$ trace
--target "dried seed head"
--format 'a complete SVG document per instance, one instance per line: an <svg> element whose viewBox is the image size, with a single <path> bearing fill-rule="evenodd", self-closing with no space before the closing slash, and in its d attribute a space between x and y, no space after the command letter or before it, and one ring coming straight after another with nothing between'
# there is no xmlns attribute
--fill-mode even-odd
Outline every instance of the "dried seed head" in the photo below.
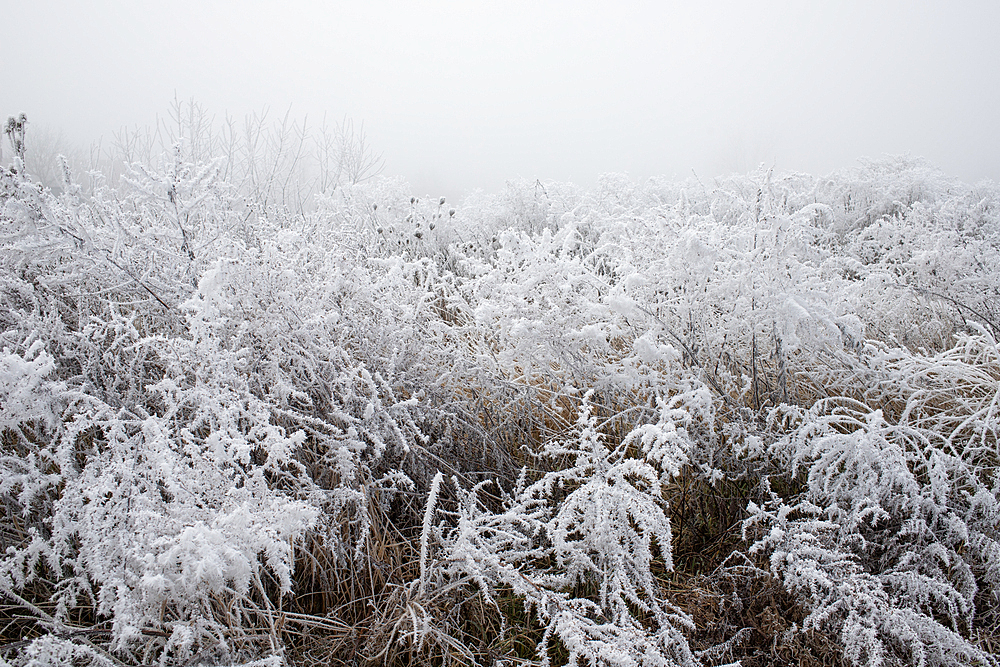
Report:
<svg viewBox="0 0 1000 667"><path fill-rule="evenodd" d="M410 201L411 205L415 203L416 201L415 197L412 197L411 195L411 199Z"/></svg>
<svg viewBox="0 0 1000 667"><path fill-rule="evenodd" d="M449 217L454 217L455 213L456 215L456 210L453 208L449 210Z"/></svg>
<svg viewBox="0 0 1000 667"><path fill-rule="evenodd" d="M445 197L441 197L439 201L439 205L442 206L445 204L446 199Z"/></svg>

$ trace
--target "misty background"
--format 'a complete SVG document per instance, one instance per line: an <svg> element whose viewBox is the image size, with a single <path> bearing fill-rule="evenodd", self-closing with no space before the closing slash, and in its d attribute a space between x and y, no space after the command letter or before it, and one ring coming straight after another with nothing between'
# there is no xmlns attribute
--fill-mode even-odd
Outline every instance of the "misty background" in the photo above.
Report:
<svg viewBox="0 0 1000 667"><path fill-rule="evenodd" d="M477 188L494 192L514 178L570 181L589 188L603 172L625 172L637 180L655 175L708 178L759 166L821 174L856 164L858 157L905 153L924 157L948 174L967 181L1000 180L1000 4L991 0L960 2L632 2L345 2L183 0L168 3L44 1L3 3L6 24L0 44L0 115L28 114L28 143L85 151L107 143L124 128L154 127L175 99L196 101L219 121L255 114L317 125L351 119L385 160L384 174L406 177L416 193L456 199Z"/></svg>

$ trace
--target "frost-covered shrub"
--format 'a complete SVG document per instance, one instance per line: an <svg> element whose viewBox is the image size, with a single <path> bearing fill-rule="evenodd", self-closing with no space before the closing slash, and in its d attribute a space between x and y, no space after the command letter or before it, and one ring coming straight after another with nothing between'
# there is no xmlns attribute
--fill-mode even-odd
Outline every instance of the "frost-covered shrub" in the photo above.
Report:
<svg viewBox="0 0 1000 667"><path fill-rule="evenodd" d="M759 523L765 532L754 547L769 553L772 571L807 601L810 612L803 625L838 631L847 657L855 664L993 664L994 659L971 641L978 627L995 623L1000 591L997 566L1000 549L1000 481L997 452L997 380L1000 375L998 348L993 337L983 335L961 338L955 348L934 356L912 355L903 351L867 347L851 377L868 389L857 398L847 396L822 399L805 410L776 411L774 416L794 425L769 451L804 475L802 493L786 499L775 494L762 506L751 505L752 523Z"/></svg>
<svg viewBox="0 0 1000 667"><path fill-rule="evenodd" d="M48 512L43 524L30 527L8 546L0 572L3 591L19 600L22 592L47 580L56 584L47 603L55 607L42 620L57 633L73 625L79 605L93 605L94 614L112 619L113 648L125 651L144 643L147 651L157 646L181 661L212 643L236 641L269 615L268 577L281 592L290 591L294 543L318 516L313 504L279 489L267 478L285 470L304 433L291 433L272 423L270 409L245 390L218 354L204 354L187 373L171 374L147 389L146 403L113 406L64 383L37 386L35 400L49 391L49 410L59 410L61 422L49 425L44 439L26 435L21 426L30 413L6 421L11 448L29 452L17 459L5 458L4 492L15 499L26 519L40 506ZM167 640L150 644L142 635L156 630ZM50 363L36 373L43 378L55 368ZM15 388L28 379L13 378ZM172 349L183 360L184 350Z"/></svg>
<svg viewBox="0 0 1000 667"><path fill-rule="evenodd" d="M586 395L575 428L563 439L547 443L540 456L567 462L529 484L523 475L498 512L487 510L480 502L484 483L468 491L458 488L459 500L456 524L433 526L432 517L441 478L436 476L425 515L421 545L421 572L414 601L457 586L476 586L489 604L495 605L499 588L510 589L545 630L535 653L547 665L550 642L557 637L571 664L581 661L591 665L697 665L683 634L692 624L686 614L669 602L654 574L654 561L665 571L672 569L670 524L662 490L688 461L688 452L694 445L690 430L695 423L711 419L711 403L707 390L700 388L660 400L657 420L633 429L621 442L608 442ZM438 537L436 560L427 557L431 534ZM423 635L414 621L414 642Z"/></svg>
<svg viewBox="0 0 1000 667"><path fill-rule="evenodd" d="M388 491L404 477L381 463L383 456L397 466L420 435L407 397L417 391L405 342L411 310L378 294L404 295L408 288L387 271L375 276L340 253L294 234L261 227L250 248L224 197L212 190L215 167L194 168L175 159L167 175L137 168L134 196L102 191L72 211L64 201L28 187L13 192L14 202L40 200L39 210L6 204L4 223L23 231L6 239L3 296L12 316L4 322L2 367L3 491L5 516L11 518L0 575L2 593L32 611L46 628L64 637L86 617L110 620L111 651L137 659L187 662L203 651L220 651L230 659L280 647L277 607L292 590L297 547L309 531L329 538L329 547L346 557L364 546L369 510L366 487L384 476ZM122 278L101 300L76 295L107 284L109 272ZM344 519L356 527L344 535L334 528ZM134 302L161 314L149 318ZM319 529L321 513L335 524ZM54 248L47 256L32 249ZM78 227L60 226L63 217Z"/></svg>

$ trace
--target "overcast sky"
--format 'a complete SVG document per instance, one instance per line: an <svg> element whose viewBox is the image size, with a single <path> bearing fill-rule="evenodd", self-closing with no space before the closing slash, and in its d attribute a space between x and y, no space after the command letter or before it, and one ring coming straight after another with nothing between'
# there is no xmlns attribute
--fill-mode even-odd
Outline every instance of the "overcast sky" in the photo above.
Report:
<svg viewBox="0 0 1000 667"><path fill-rule="evenodd" d="M227 113L238 118L268 106L273 114L339 119L346 115L363 123L370 143L386 155L386 173L405 176L418 194L457 196L476 187L495 192L505 180L518 177L565 180L591 187L600 173L710 177L767 163L779 169L822 173L856 164L857 157L904 153L926 157L950 175L969 181L1000 178L1000 1L900 1L608 2L361 0L355 2L178 0L163 2L92 0L0 0L0 115L26 112L32 124L85 144L125 126L152 125L174 98L194 99L220 117Z"/></svg>

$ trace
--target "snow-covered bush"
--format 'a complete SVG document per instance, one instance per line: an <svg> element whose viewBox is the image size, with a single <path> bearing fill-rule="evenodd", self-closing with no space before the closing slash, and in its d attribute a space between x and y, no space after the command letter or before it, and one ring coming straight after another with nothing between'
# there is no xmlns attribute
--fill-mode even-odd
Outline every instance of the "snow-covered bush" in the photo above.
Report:
<svg viewBox="0 0 1000 667"><path fill-rule="evenodd" d="M499 589L510 590L545 630L534 657L548 665L550 641L557 639L568 654L569 664L610 665L698 665L683 634L693 624L684 612L670 603L654 573L656 562L664 573L672 570L670 522L662 490L683 467L694 441L689 430L695 423L711 420L711 402L706 389L700 387L660 401L657 421L636 428L619 442L608 442L590 402L591 392L584 396L577 423L567 437L545 444L540 456L566 463L529 484L525 470L498 513L483 506L480 498L485 482L470 490L458 489L459 500L454 524L433 525L433 513L441 478L436 476L428 504L421 539L421 568L411 605L457 586L476 587L487 603L495 606ZM419 645L427 633L414 618L410 626L411 642ZM428 558L430 535L437 536L437 558Z"/></svg>
<svg viewBox="0 0 1000 667"><path fill-rule="evenodd" d="M863 352L849 380L864 391L819 400L807 409L776 409L773 417L793 426L770 448L769 454L789 463L793 472L803 472L803 491L786 499L774 494L761 506L752 505L750 523L759 523L765 531L754 547L769 552L772 572L805 598L810 611L804 627L830 628L839 633L846 656L855 664L992 664L996 660L973 643L978 628L996 624L1000 593L1000 462L998 458L1000 350L991 335L962 336L954 348L929 357L870 345Z"/></svg>
<svg viewBox="0 0 1000 667"><path fill-rule="evenodd" d="M297 545L322 514L358 525L352 540L363 545L368 507L364 489L388 447L402 456L418 433L408 403L394 397L406 384L406 349L393 341L409 335L379 330L378 300L354 284L401 293L396 286L350 273L363 270L293 234L259 228L255 247L247 247L226 200L213 190L216 167L185 165L176 152L166 175L137 167L134 195L100 190L91 202L69 205L14 175L16 189L5 203L5 223L19 229L4 245L4 298L12 314L3 337L3 494L12 529L5 532L1 584L5 595L29 606L49 630L63 636L89 615L110 620L111 649L120 655L186 662L202 651L215 650L231 656L280 646L277 609L292 587ZM107 272L124 277L100 300L79 295L107 283ZM23 596L39 595L47 612ZM160 313L151 319L135 302ZM315 275L346 278L316 283ZM55 248L47 257L34 249Z"/></svg>

